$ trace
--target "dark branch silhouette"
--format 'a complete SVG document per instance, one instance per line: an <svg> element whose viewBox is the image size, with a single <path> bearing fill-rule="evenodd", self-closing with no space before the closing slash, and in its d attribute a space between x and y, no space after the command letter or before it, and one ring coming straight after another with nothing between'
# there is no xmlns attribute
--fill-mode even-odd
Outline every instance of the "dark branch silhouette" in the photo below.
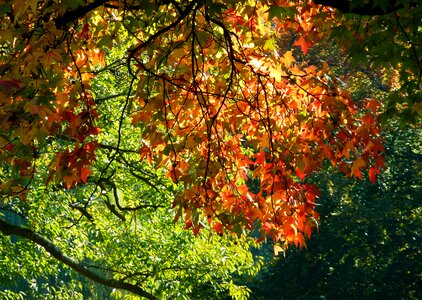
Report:
<svg viewBox="0 0 422 300"><path fill-rule="evenodd" d="M80 6L73 10L68 10L61 16L55 19L55 24L57 28L65 28L66 24L70 23L81 18L91 11L103 5L109 1L110 0L95 0L95 1L91 3L84 6Z"/></svg>
<svg viewBox="0 0 422 300"><path fill-rule="evenodd" d="M384 15L392 13L404 7L402 1L395 0L391 0L383 7L376 5L375 1L370 1L363 3L360 5L355 2L347 0L314 0L314 3L332 7L337 9L344 13L352 13L360 15L366 15L371 16L380 15ZM418 2L414 1L410 1L410 6L416 6Z"/></svg>

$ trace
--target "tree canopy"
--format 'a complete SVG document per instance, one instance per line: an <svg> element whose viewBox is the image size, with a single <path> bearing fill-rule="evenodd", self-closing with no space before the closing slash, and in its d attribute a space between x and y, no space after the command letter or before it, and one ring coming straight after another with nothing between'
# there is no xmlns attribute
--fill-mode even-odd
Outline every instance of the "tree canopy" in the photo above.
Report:
<svg viewBox="0 0 422 300"><path fill-rule="evenodd" d="M15 0L0 2L0 182L1 208L0 231L5 235L16 235L37 243L59 261L97 282L153 299L157 288L147 279L151 276L160 277L166 269L187 269L172 261L168 266L145 249L156 246L155 252L166 251L165 243L146 242L158 237L148 232L164 232L169 220L183 220L183 226L198 235L202 229L218 234L235 233L241 241L228 240L228 249L246 249L250 232L260 241L270 236L279 252L291 244L303 247L318 223L317 202L319 189L309 178L329 162L334 170L355 178L376 181L384 166L381 126L395 117L403 124L418 124L421 113L421 8L417 1L210 1L145 0L137 1L65 1ZM353 83L362 73L366 81L382 90L382 98L356 94ZM132 254L112 251L133 244ZM126 257L124 270L116 270L114 264ZM140 269L133 269L133 261L142 262ZM343 74L333 70L341 62ZM108 246L115 239L122 247ZM181 275L175 272L169 281Z"/></svg>

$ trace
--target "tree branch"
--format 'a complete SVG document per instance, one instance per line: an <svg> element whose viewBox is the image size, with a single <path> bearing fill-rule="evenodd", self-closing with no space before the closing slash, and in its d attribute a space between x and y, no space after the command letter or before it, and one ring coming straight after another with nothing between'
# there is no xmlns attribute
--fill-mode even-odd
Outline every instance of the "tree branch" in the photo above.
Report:
<svg viewBox="0 0 422 300"><path fill-rule="evenodd" d="M403 2L396 0L389 0L384 8L379 5L374 5L377 1L369 1L364 3L360 6L353 6L353 1L345 0L313 0L314 3L332 7L337 9L344 13L354 13L354 14L371 16L380 15L386 15L396 11L404 7ZM417 5L416 1L409 1L409 5L415 6Z"/></svg>
<svg viewBox="0 0 422 300"><path fill-rule="evenodd" d="M103 5L109 1L110 0L95 0L95 1L88 4L84 6L80 6L73 10L67 10L63 15L56 18L55 20L55 24L57 28L65 28L66 24L74 21L84 16L91 11Z"/></svg>
<svg viewBox="0 0 422 300"><path fill-rule="evenodd" d="M162 205L156 204L142 204L133 207L129 206L122 207L118 196L117 187L114 182L110 181L106 182L112 187L113 193L113 194L117 208L121 211L134 211L145 208L154 208L152 209L156 210L165 206Z"/></svg>
<svg viewBox="0 0 422 300"><path fill-rule="evenodd" d="M139 154L139 151L128 149L117 148L116 146L108 145L101 143L99 143L99 147L102 148L109 150L120 152L127 153L132 153Z"/></svg>
<svg viewBox="0 0 422 300"><path fill-rule="evenodd" d="M139 286L122 281L104 277L94 272L72 258L64 254L59 247L50 240L39 234L27 228L19 227L4 221L5 220L0 220L0 231L5 235L14 235L22 237L31 241L41 246L56 259L68 266L77 272L94 281L103 285L118 289L122 289L131 292L147 299L157 299L153 295L147 292Z"/></svg>
<svg viewBox="0 0 422 300"><path fill-rule="evenodd" d="M130 66L130 62L133 58L139 63L140 63L139 58L138 60L135 56L137 52L146 47L151 43L158 37L163 34L169 31L175 27L179 24L185 19L198 3L197 1L192 1L186 6L185 10L182 11L179 16L175 21L168 25L163 28L159 29L157 32L152 35L145 41L133 48L129 50L129 54L127 62L128 62L128 66L129 72L132 76L135 76L132 71Z"/></svg>

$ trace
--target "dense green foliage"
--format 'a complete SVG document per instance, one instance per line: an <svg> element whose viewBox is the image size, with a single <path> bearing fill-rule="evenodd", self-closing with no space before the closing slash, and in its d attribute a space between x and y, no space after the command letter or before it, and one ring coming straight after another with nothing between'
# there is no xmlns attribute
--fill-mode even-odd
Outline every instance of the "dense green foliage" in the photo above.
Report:
<svg viewBox="0 0 422 300"><path fill-rule="evenodd" d="M54 199L41 191L36 199L30 199L34 206L25 208L25 213L35 218L45 236L55 239L56 244L67 254L80 259L87 268L91 268L104 275L114 273L116 277L132 277L147 284L151 292L163 299L179 299L206 298L210 295L214 297L224 291L241 300L248 292L241 286L237 286L231 283L232 274L255 274L259 265L255 265L249 250L252 241L230 237L218 237L206 231L195 238L191 231L186 231L180 222L173 223L174 214L167 208L145 209L139 212L125 214L130 222L124 223L117 217L103 215L102 219L96 218L94 223L83 219L77 222L68 219L78 218L77 214L72 216L66 207L74 201L68 194L57 191ZM6 259L2 260L0 270L0 284L2 297L6 297L8 290L23 294L21 299L85 299L93 297L97 299L120 299L124 293L99 286L90 282L59 264L40 247L36 247L30 242L2 236L1 243L1 251ZM4 211L7 220L17 223L19 218ZM51 201L62 202L62 206L56 205L51 211ZM59 208L63 209L61 218L56 217ZM90 207L90 212L101 207ZM12 294L11 299L15 299L18 294Z"/></svg>

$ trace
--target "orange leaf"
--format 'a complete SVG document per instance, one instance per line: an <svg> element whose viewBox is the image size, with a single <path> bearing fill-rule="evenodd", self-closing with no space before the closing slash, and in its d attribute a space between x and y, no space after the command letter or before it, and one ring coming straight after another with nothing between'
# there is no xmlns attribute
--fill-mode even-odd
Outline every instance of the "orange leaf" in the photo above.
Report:
<svg viewBox="0 0 422 300"><path fill-rule="evenodd" d="M283 59L283 64L288 68L290 68L291 64L295 62L295 59L292 54L292 51L286 51L284 55L283 56L282 61Z"/></svg>
<svg viewBox="0 0 422 300"><path fill-rule="evenodd" d="M366 166L366 162L365 161L362 157L358 157L353 163L352 166L351 171L352 169L352 175L359 178L359 179L363 179L362 178L361 168L363 168Z"/></svg>

